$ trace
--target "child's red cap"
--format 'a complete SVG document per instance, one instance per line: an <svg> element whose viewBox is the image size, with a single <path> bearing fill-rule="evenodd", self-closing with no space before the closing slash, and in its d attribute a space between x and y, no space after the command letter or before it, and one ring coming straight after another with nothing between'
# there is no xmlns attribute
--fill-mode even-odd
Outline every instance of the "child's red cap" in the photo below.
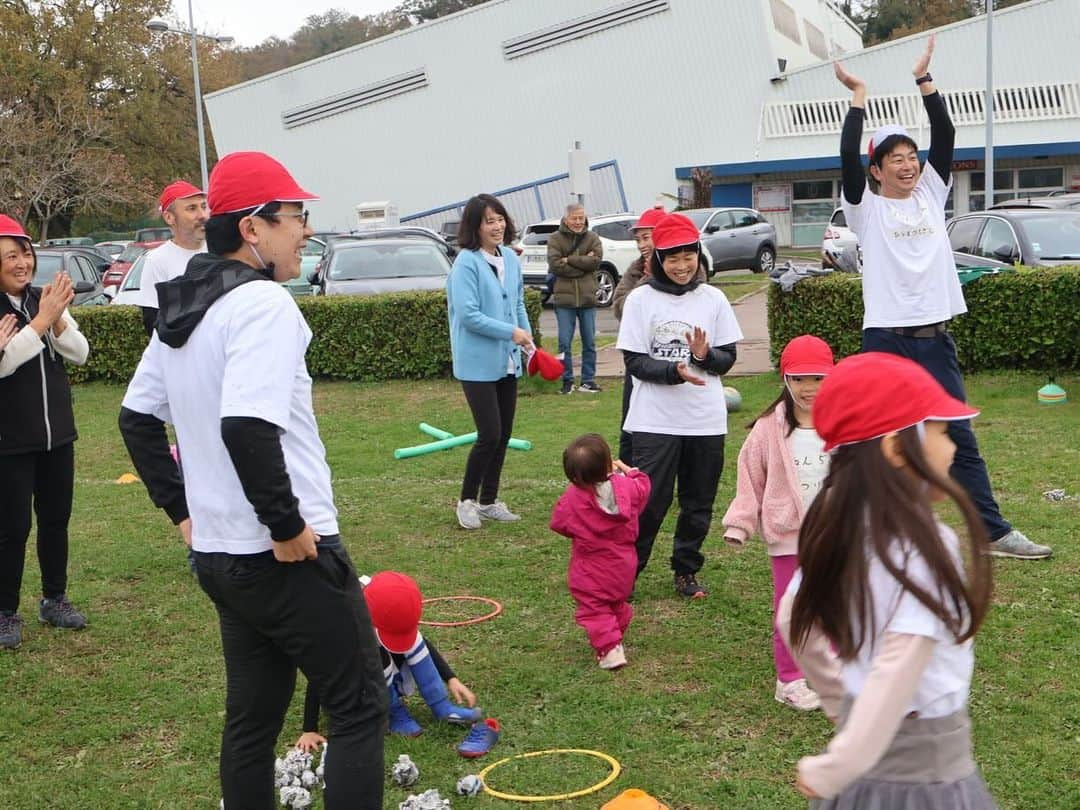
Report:
<svg viewBox="0 0 1080 810"><path fill-rule="evenodd" d="M647 229L651 229L655 227L658 222L666 216L665 209L658 207L652 207L643 212L630 230Z"/></svg>
<svg viewBox="0 0 1080 810"><path fill-rule="evenodd" d="M909 359L887 353L868 352L848 357L838 363L822 383L814 402L814 428L825 443L825 450L878 438L929 420L950 421L969 419L978 415L978 411L952 396L923 368Z"/></svg>
<svg viewBox="0 0 1080 810"><path fill-rule="evenodd" d="M792 375L827 376L834 369L834 357L831 349L825 341L815 335L802 335L791 340L785 347L780 358L780 373L784 376Z"/></svg>
<svg viewBox="0 0 1080 810"><path fill-rule="evenodd" d="M565 369L564 363L557 358L541 348L537 347L530 357L527 364L527 371L530 376L535 376L538 372L546 381L554 381L561 377Z"/></svg>
<svg viewBox="0 0 1080 810"><path fill-rule="evenodd" d="M422 595L417 583L410 577L400 572L384 571L374 575L363 590L365 599L378 640L385 649L393 653L406 653L416 645L419 623L422 611Z"/></svg>
<svg viewBox="0 0 1080 810"><path fill-rule="evenodd" d="M654 227L652 237L654 247L659 250L668 250L679 247L697 247L700 239L700 231L689 218L681 214L665 214Z"/></svg>

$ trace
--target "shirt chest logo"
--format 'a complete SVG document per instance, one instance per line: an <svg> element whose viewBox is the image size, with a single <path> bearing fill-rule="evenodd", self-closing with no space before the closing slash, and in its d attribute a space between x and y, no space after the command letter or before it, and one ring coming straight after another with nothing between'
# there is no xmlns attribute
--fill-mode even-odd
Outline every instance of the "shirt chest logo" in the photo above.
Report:
<svg viewBox="0 0 1080 810"><path fill-rule="evenodd" d="M649 351L651 358L674 362L686 362L690 355L689 345L685 342L685 334L692 330L692 326L686 322L674 320L660 323L653 328L650 340Z"/></svg>

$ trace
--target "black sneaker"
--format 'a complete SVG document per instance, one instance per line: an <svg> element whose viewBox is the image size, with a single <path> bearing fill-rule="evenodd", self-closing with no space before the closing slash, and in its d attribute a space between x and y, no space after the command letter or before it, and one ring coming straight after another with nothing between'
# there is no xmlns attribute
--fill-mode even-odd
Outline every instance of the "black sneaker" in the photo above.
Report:
<svg viewBox="0 0 1080 810"><path fill-rule="evenodd" d="M568 381L564 381L561 388L560 393L564 395L572 393L574 389L572 382Z"/></svg>
<svg viewBox="0 0 1080 810"><path fill-rule="evenodd" d="M20 646L22 639L22 628L23 622L20 616L16 613L0 612L0 649L14 649Z"/></svg>
<svg viewBox="0 0 1080 810"><path fill-rule="evenodd" d="M86 617L81 613L67 600L66 596L62 595L54 599L42 598L39 604L38 616L40 621L57 628L78 630L84 628L87 623Z"/></svg>
<svg viewBox="0 0 1080 810"><path fill-rule="evenodd" d="M599 393L601 390L595 381L588 381L586 382L582 382L578 390L588 393Z"/></svg>
<svg viewBox="0 0 1080 810"><path fill-rule="evenodd" d="M698 599L705 598L708 593L705 587L698 582L694 573L682 575L675 574L674 578L674 584L677 593L686 598L691 599Z"/></svg>

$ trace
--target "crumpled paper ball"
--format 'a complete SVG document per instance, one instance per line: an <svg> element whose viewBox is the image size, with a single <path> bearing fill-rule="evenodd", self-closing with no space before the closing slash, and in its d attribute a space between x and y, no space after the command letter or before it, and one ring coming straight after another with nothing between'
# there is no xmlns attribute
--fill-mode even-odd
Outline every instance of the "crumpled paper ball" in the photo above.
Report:
<svg viewBox="0 0 1080 810"><path fill-rule="evenodd" d="M1070 498L1063 489L1052 489L1043 493L1044 498L1049 501L1063 501Z"/></svg>
<svg viewBox="0 0 1080 810"><path fill-rule="evenodd" d="M397 785L403 787L408 787L415 784L419 779L420 774L417 766L406 753L398 756L397 762L393 765L391 773L392 781Z"/></svg>
<svg viewBox="0 0 1080 810"><path fill-rule="evenodd" d="M312 797L309 790L299 785L289 785L281 788L280 793L280 802L283 807L290 808L294 810L304 810L312 806Z"/></svg>
<svg viewBox="0 0 1080 810"><path fill-rule="evenodd" d="M483 782L477 775L469 774L458 780L456 787L456 792L460 795L470 797L477 795L483 787Z"/></svg>
<svg viewBox="0 0 1080 810"><path fill-rule="evenodd" d="M434 789L430 789L419 795L411 795L403 802L398 805L398 810L444 810L451 807L450 800L441 798L438 790Z"/></svg>

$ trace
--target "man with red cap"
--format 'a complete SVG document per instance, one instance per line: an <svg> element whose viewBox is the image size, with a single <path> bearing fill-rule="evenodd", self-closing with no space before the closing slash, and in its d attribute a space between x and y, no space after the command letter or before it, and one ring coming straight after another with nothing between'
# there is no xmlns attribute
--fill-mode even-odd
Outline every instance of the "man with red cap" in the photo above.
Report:
<svg viewBox="0 0 1080 810"><path fill-rule="evenodd" d="M239 152L223 156L211 173L208 197L211 215L206 224L208 252L191 258L183 275L158 286L160 310L153 335L124 397L119 423L127 448L154 504L164 509L193 548L198 579L219 614L227 687L220 770L225 809L274 807L274 749L293 692L297 667L315 687L329 716L333 754L326 760L326 808L381 809L386 698L377 645L355 571L339 535L329 469L313 413L311 382L304 359L312 332L281 282L299 276L302 251L311 233L303 203L317 198L299 186L282 164L262 152ZM169 452L164 423L171 422L185 454L183 480Z"/></svg>
<svg viewBox="0 0 1080 810"><path fill-rule="evenodd" d="M657 533L670 506L677 479L680 512L675 531L671 561L677 593L687 598L702 598L708 593L696 576L705 561L700 549L711 525L712 511L723 463L727 416L721 376L736 362L736 342L743 337L729 302L721 291L701 282L702 259L698 228L682 214L668 214L659 220L652 231L653 251L648 282L631 292L626 299L616 347L623 351L626 368L635 379L624 429L632 433L633 464L648 474L654 484L647 504L640 518L637 545L639 574L645 568Z"/></svg>
<svg viewBox="0 0 1080 810"><path fill-rule="evenodd" d="M183 274L191 257L206 250L205 235L205 226L209 215L205 191L199 189L187 181L177 180L166 186L160 195L159 210L164 220L172 229L172 238L164 244L150 251L143 263L139 288L133 297L132 303L141 307L143 320L148 336L152 331L158 314L157 283L170 280Z"/></svg>
<svg viewBox="0 0 1080 810"><path fill-rule="evenodd" d="M862 351L889 352L919 362L954 398L966 399L954 341L948 331L949 320L967 311L946 228L946 206L950 190L955 130L944 101L928 69L934 47L933 34L912 70L930 125L930 145L925 167L920 166L916 143L902 126L887 123L874 133L868 147L869 173L877 192L869 188L859 154L867 95L866 82L846 71L840 62L834 63L836 78L854 94L841 133L842 205L847 222L859 238L864 254L863 290L864 308ZM988 550L994 556L1034 559L1051 557L1052 548L1032 542L1002 516L970 423L962 420L949 423L949 433L957 448L951 475L963 486L977 507L991 541Z"/></svg>

